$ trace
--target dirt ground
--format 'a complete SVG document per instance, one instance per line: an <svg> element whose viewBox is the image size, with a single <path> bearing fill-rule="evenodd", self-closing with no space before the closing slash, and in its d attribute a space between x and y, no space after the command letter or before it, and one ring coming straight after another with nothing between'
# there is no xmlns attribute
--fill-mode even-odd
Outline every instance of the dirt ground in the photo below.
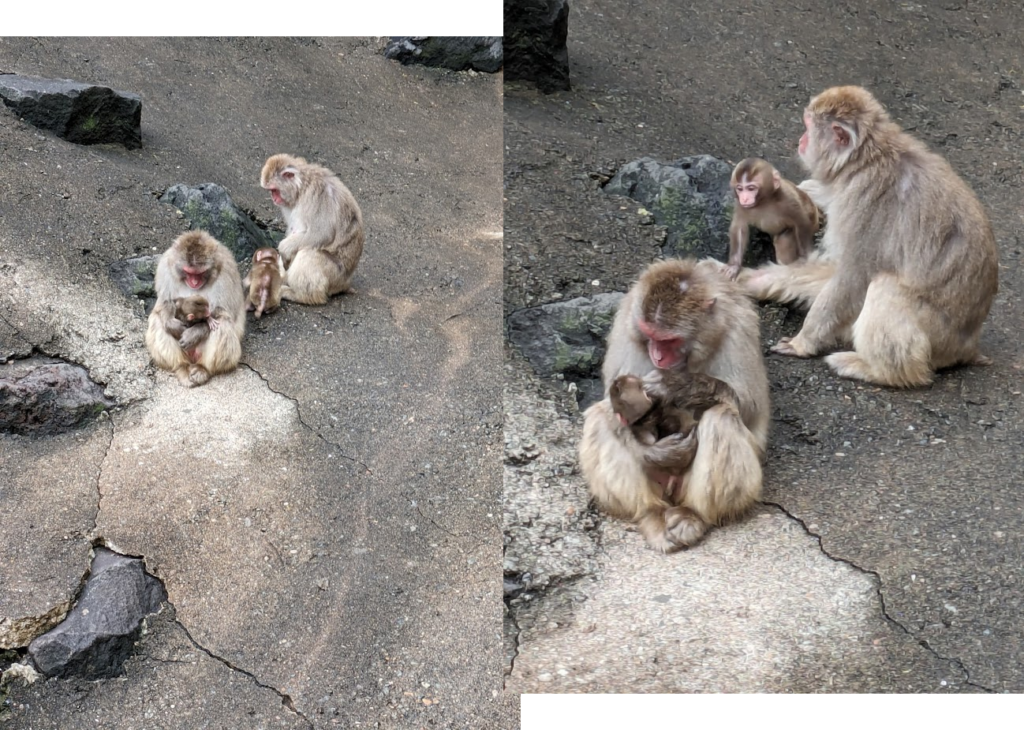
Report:
<svg viewBox="0 0 1024 730"><path fill-rule="evenodd" d="M68 679L3 684L0 724L6 728L516 727L519 703L501 695L498 594L501 412L499 395L501 299L501 74L454 73L399 64L383 57L378 38L0 38L0 71L95 82L142 95L142 149L75 145L42 132L0 108L0 355L4 361L40 352L81 364L118 404L111 412L80 431L43 440L0 434L0 633L67 605L86 576L94 543L141 558L166 587L170 602L150 624L120 676L99 683ZM282 151L332 167L360 203L367 236L352 292L318 308L292 304L247 325L240 368L192 390L152 367L143 343L144 304L121 293L107 272L113 261L163 252L189 223L157 196L171 184L216 182L263 224L280 226L282 216L258 181L264 159Z"/></svg>
<svg viewBox="0 0 1024 730"><path fill-rule="evenodd" d="M543 95L524 86L505 86L505 313L560 299L626 289L641 269L660 254L653 226L641 226L636 202L603 194L599 181L626 162L646 156L666 161L706 153L733 162L750 155L767 157L790 179L802 179L796 152L802 109L813 95L834 84L859 84L871 89L899 124L943 155L978 194L991 217L1000 250L1000 289L981 339L993 366L944 371L929 388L898 391L840 380L819 359L804 361L767 355L774 415L764 495L769 508L814 537L807 548L858 569L876 583L877 619L933 658L953 663L966 691L1021 692L1024 682L1019 656L1024 646L1024 579L1019 570L1024 551L1020 453L1024 443L1021 240L1024 219L1018 193L1022 177L1021 119L1024 106L1019 5L1007 2L798 4L766 1L679 5L649 1L575 0L569 14L569 39L572 91ZM764 345L797 331L803 315L769 307L761 309ZM775 691L829 691L832 683L819 676L792 676L762 685ZM845 685L848 691L906 691L908 687L878 668L875 678ZM699 546L685 554L662 559L666 575L709 549ZM681 683L673 689L737 691L752 685ZM559 629L533 634L539 652L558 644ZM637 689L627 668L604 691ZM598 588L579 589L591 604L601 596ZM590 578L619 574L606 562ZM639 535L626 533L636 542L632 560L643 554ZM719 532L753 529L754 519ZM938 680L911 691L940 690ZM553 384L535 383L540 398ZM540 686L519 678L525 692ZM763 590L777 590L765 574Z"/></svg>

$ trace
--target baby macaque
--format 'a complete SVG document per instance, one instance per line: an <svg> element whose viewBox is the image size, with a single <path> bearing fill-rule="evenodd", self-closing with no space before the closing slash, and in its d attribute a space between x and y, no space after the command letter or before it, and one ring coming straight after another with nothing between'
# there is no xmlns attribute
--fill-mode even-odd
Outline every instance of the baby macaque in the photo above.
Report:
<svg viewBox="0 0 1024 730"><path fill-rule="evenodd" d="M255 316L258 320L264 312L271 312L279 307L281 299L281 291L285 270L282 258L276 249L268 246L257 250L253 255L251 268L249 273L242 282L244 288L249 288L247 311L254 311Z"/></svg>
<svg viewBox="0 0 1024 730"><path fill-rule="evenodd" d="M808 256L814 248L814 235L819 227L818 209L807 194L790 181L783 179L771 164L760 158L748 158L741 161L734 169L730 183L737 199L730 228L730 249L727 273L733 279L737 278L749 239L749 228L752 226L772 236L776 257L780 264L789 264Z"/></svg>
<svg viewBox="0 0 1024 730"><path fill-rule="evenodd" d="M676 459L670 463L661 462L661 469L673 475L666 484L666 499L677 502L683 495L675 493L684 482L680 477L690 468L698 446L695 427L705 411L720 403L738 404L736 394L727 383L705 374L680 371L656 371L643 379L635 375L621 375L614 380L608 392L612 409L622 425L627 426L639 443L645 446L653 446L659 441L675 434L684 436L683 443L687 444L684 450L674 452Z"/></svg>
<svg viewBox="0 0 1024 730"><path fill-rule="evenodd" d="M219 323L211 312L208 300L199 294L187 297L181 297L173 299L174 311L173 317L168 323L166 331L179 340L184 349L192 349L206 340L211 332L217 329Z"/></svg>

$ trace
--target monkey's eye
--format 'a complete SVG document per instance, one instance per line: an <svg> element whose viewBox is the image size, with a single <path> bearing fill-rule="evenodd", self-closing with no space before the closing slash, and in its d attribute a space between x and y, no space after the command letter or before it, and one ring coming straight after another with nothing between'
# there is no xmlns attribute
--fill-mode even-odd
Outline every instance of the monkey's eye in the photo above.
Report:
<svg viewBox="0 0 1024 730"><path fill-rule="evenodd" d="M282 172L282 177L288 180L289 180L293 179L294 175L294 173L290 172Z"/></svg>

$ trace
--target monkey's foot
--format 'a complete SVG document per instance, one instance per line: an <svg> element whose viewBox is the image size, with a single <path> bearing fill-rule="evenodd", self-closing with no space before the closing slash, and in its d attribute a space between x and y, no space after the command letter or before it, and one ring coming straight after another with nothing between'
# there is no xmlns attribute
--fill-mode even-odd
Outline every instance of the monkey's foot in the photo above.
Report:
<svg viewBox="0 0 1024 730"><path fill-rule="evenodd" d="M804 340L798 335L791 338L787 337L780 339L778 343L771 347L771 351L778 354L803 358L813 357L816 353L807 346Z"/></svg>
<svg viewBox="0 0 1024 730"><path fill-rule="evenodd" d="M184 365L174 369L174 374L177 378L180 384L186 387L192 387L193 385L189 377L189 365Z"/></svg>
<svg viewBox="0 0 1024 730"><path fill-rule="evenodd" d="M211 376L208 370L203 366L194 364L189 367L188 378L190 386L199 386L205 384L210 380Z"/></svg>
<svg viewBox="0 0 1024 730"><path fill-rule="evenodd" d="M706 531L708 526L694 511L686 507L679 506L669 508L664 511L653 511L646 514L639 520L638 527L651 548L663 553L671 553L696 543Z"/></svg>
<svg viewBox="0 0 1024 730"><path fill-rule="evenodd" d="M924 386L932 382L933 372L925 365L915 366L911 363L905 361L887 373L884 368L874 368L856 351L832 353L824 359L827 364L839 376L886 386L900 388Z"/></svg>
<svg viewBox="0 0 1024 730"><path fill-rule="evenodd" d="M687 547L696 543L707 531L708 525L692 510L683 506L677 506L667 510L665 514L666 526L665 530L666 536L669 540L680 547Z"/></svg>
<svg viewBox="0 0 1024 730"><path fill-rule="evenodd" d="M968 361L968 364L972 365L983 366L988 366L993 364L993 361L990 357L980 354L976 354L972 360Z"/></svg>

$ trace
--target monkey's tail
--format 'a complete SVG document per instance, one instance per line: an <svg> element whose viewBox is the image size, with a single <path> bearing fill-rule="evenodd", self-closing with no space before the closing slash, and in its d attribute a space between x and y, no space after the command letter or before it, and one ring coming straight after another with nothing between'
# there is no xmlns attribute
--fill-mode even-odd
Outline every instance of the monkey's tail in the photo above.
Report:
<svg viewBox="0 0 1024 730"><path fill-rule="evenodd" d="M808 260L785 265L770 263L755 270L743 270L740 275L739 282L749 295L759 300L770 300L785 303L791 303L810 307L825 285L835 273L835 264L816 256L812 256Z"/></svg>
<svg viewBox="0 0 1024 730"><path fill-rule="evenodd" d="M269 294L269 286L263 286L260 290L260 294L259 303L255 311L254 315L256 319L260 318L266 307Z"/></svg>
<svg viewBox="0 0 1024 730"><path fill-rule="evenodd" d="M737 409L731 404L720 404L706 411L698 424L698 450L691 468L684 504L696 512L709 523L716 525L741 515L760 498L762 486L761 450L754 435L744 424Z"/></svg>

